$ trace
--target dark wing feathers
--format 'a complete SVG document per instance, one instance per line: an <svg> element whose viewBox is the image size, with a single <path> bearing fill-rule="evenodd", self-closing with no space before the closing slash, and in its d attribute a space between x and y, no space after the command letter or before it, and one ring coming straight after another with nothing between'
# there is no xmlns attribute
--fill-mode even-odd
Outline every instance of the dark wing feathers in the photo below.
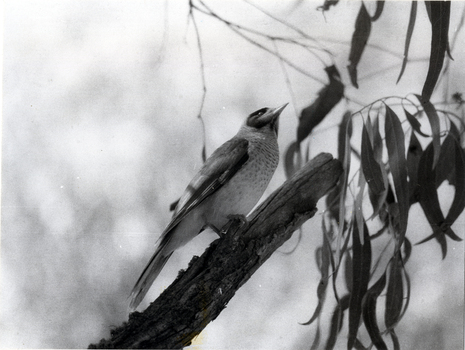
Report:
<svg viewBox="0 0 465 350"><path fill-rule="evenodd" d="M172 220L164 232L168 232L176 226L192 209L198 206L201 202L214 193L225 183L234 176L237 172L247 161L249 157L248 150L249 142L245 139L233 138L222 145L210 156L197 174L191 181L177 204Z"/></svg>

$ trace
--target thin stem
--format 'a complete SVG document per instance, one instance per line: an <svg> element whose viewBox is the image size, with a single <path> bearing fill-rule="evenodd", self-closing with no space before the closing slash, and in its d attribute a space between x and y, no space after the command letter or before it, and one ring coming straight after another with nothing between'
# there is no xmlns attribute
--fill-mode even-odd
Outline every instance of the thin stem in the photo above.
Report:
<svg viewBox="0 0 465 350"><path fill-rule="evenodd" d="M385 68L369 73L366 74L358 78L358 80L359 82L376 76L381 74L385 73L390 70L395 69L399 66L398 63L395 63ZM428 58L420 58L416 59L411 59L410 58L409 63L416 62L423 62L428 61Z"/></svg>
<svg viewBox="0 0 465 350"><path fill-rule="evenodd" d="M242 0L245 2L251 6L252 6L266 15L279 23L280 23L296 32L303 37L314 42L318 47L319 50L324 52L328 55L330 59L332 64L335 64L334 59L334 55L327 49L316 39L312 37L303 31L289 23L273 15L267 11L255 4L254 4L248 0ZM318 57L321 61L324 61L320 58L314 52L314 55Z"/></svg>
<svg viewBox="0 0 465 350"><path fill-rule="evenodd" d="M240 36L254 45L260 48L265 51L270 53L275 56L279 58L288 65L297 71L310 78L324 85L327 82L323 79L318 77L299 67L287 59L266 47L245 35L238 30L233 27L230 27L230 29Z"/></svg>
<svg viewBox="0 0 465 350"><path fill-rule="evenodd" d="M201 123L202 129L202 137L203 141L202 154L202 159L204 163L206 160L206 135L205 124L202 115L207 92L205 74L205 67L203 57L203 51L201 42L200 35L197 23L195 19L193 11L192 12L193 7L191 6L189 12L189 18L191 18L195 30L199 55L201 75L202 85L202 94L200 108L197 116ZM190 5L192 6L192 1L190 1Z"/></svg>
<svg viewBox="0 0 465 350"><path fill-rule="evenodd" d="M200 8L191 1L190 3L193 8L204 14L215 18L220 21L226 25L234 32L238 35L243 38L250 43L271 54L281 59L288 65L293 68L297 71L312 79L321 83L322 84L326 84L325 80L316 76L305 70L299 67L281 55L246 35L243 31L256 35L263 37L269 40L277 40L282 41L301 46L305 48L311 52L308 47L290 38L277 37L268 35L260 32L231 22L221 17L211 10L202 0L198 0L199 2L205 9Z"/></svg>
<svg viewBox="0 0 465 350"><path fill-rule="evenodd" d="M389 54L401 60L403 59L403 54L398 53L394 51L387 49L386 48L376 44L371 43L367 42L366 47L369 47ZM351 45L351 42L348 42L331 38L319 37L315 39L331 43L349 46Z"/></svg>
<svg viewBox="0 0 465 350"><path fill-rule="evenodd" d="M447 80L444 84L444 98L448 98L447 97L449 93L449 77L447 73L449 69L450 61L449 59L445 60L445 66L441 76L440 76L436 85L439 85L441 81L443 78ZM461 18L456 30L454 31L454 35L451 42L450 47L450 52L453 52L456 42L458 35L461 31L463 28L464 23L465 19L465 8L463 9Z"/></svg>

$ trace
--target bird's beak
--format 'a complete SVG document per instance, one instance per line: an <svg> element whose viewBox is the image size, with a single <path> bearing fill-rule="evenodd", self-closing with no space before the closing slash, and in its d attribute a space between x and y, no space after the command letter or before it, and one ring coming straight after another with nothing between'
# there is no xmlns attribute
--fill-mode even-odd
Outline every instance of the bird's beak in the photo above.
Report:
<svg viewBox="0 0 465 350"><path fill-rule="evenodd" d="M285 108L288 104L288 103L285 104L277 108L273 109L270 113L270 119L275 120L278 118L281 113Z"/></svg>
<svg viewBox="0 0 465 350"><path fill-rule="evenodd" d="M271 123L276 123L281 113L285 108L288 104L288 103L285 104L277 108L269 110L268 112L260 117L260 119L264 124Z"/></svg>
<svg viewBox="0 0 465 350"><path fill-rule="evenodd" d="M276 135L278 135L279 123L279 117L281 113L285 108L288 104L289 103L287 103L277 108L273 109L272 109L260 118L265 123L269 123L269 124L274 131Z"/></svg>
<svg viewBox="0 0 465 350"><path fill-rule="evenodd" d="M285 103L285 104L273 110L273 112L277 114L278 115L283 111L288 104L289 103Z"/></svg>

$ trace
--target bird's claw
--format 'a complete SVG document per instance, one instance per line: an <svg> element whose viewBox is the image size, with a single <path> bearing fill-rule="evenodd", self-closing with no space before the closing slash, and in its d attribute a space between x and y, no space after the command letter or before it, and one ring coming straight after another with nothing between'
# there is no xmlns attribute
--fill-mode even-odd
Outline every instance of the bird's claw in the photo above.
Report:
<svg viewBox="0 0 465 350"><path fill-rule="evenodd" d="M219 233L220 237L225 236L232 226L238 226L238 228L242 228L247 226L248 222L245 216L246 215L238 214L231 214L227 216L229 220L227 224L223 226L223 227Z"/></svg>
<svg viewBox="0 0 465 350"><path fill-rule="evenodd" d="M248 224L248 222L246 216L241 214L231 214L226 217L231 221L239 221L240 223L239 227L242 228L242 227L246 227Z"/></svg>

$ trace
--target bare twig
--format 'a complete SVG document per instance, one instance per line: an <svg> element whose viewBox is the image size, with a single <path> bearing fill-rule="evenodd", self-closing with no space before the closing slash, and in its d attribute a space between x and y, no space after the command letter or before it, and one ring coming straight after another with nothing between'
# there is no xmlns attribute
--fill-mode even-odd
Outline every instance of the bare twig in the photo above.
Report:
<svg viewBox="0 0 465 350"><path fill-rule="evenodd" d="M192 1L190 1L191 7L190 5L189 16L192 20L193 25L195 29L199 54L200 66L201 71L202 87L202 93L201 104L199 110L198 116L197 116L201 123L202 127L202 138L203 142L202 153L202 159L204 163L207 157L206 154L206 136L205 125L204 121L202 117L202 113L207 92L205 74L205 68L204 64L202 47L201 42L199 30L193 12Z"/></svg>
<svg viewBox="0 0 465 350"><path fill-rule="evenodd" d="M317 45L317 49L324 52L328 55L330 59L332 64L335 64L334 59L334 55L319 42L316 38L312 37L300 29L289 23L273 15L264 9L253 3L248 0L243 0L243 1L257 9L277 22L282 24L287 27L291 29L303 37L313 42ZM313 53L325 66L324 60L319 57L316 53L312 51L312 55Z"/></svg>
<svg viewBox="0 0 465 350"><path fill-rule="evenodd" d="M325 80L314 75L298 66L276 52L245 34L245 32L254 35L259 36L272 41L281 41L297 45L305 48L311 52L307 46L291 38L288 38L276 36L271 36L262 32L236 24L223 18L217 14L201 0L197 0L205 8L201 8L191 1L190 4L191 8L211 17L215 18L229 27L232 31L252 44L269 53L283 60L286 64L308 77L325 85Z"/></svg>

